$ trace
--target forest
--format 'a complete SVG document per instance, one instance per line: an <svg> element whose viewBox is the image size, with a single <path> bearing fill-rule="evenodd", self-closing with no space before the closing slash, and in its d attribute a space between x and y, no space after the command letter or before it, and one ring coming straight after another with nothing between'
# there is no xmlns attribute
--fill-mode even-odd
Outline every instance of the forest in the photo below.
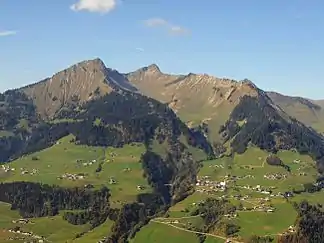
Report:
<svg viewBox="0 0 324 243"><path fill-rule="evenodd" d="M234 152L240 153L244 153L250 142L262 149L275 154L278 150L286 150L295 149L302 154L309 154L317 163L320 172L324 171L324 145L322 136L318 134L293 118L286 118L277 110L266 101L266 98L261 96L257 98L254 97L244 96L240 103L235 108L231 114L229 119L224 126L222 126L219 132L223 137L225 142L233 139L231 142L231 146ZM243 121L247 121L241 126L238 125L239 121Z"/></svg>
<svg viewBox="0 0 324 243"><path fill-rule="evenodd" d="M57 215L62 210L84 210L92 208L96 208L102 210L108 206L109 208L109 200L110 194L108 188L103 187L99 190L92 190L81 188L64 188L56 186L45 185L37 183L25 182L14 182L10 183L0 183L0 201L11 204L11 210L18 210L22 217L40 217Z"/></svg>
<svg viewBox="0 0 324 243"><path fill-rule="evenodd" d="M278 242L281 243L313 243L324 242L324 233L323 229L324 219L324 213L322 210L322 205L312 205L305 201L294 205L298 213L297 224L297 232L294 234L285 235L280 238Z"/></svg>

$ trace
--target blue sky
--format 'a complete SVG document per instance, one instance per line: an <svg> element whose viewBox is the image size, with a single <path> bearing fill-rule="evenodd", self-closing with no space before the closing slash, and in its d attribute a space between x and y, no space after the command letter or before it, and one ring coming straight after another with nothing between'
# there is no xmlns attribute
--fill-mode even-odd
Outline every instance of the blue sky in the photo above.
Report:
<svg viewBox="0 0 324 243"><path fill-rule="evenodd" d="M246 78L251 80L262 89L273 90L290 95L299 95L316 99L323 98L324 82L324 0L273 0L269 1L251 0L125 0L106 0L0 0L0 91L38 81L78 61L99 57L110 67L123 72L127 72L152 63L157 63L163 72L180 73L206 73L220 77L227 77L240 80Z"/></svg>

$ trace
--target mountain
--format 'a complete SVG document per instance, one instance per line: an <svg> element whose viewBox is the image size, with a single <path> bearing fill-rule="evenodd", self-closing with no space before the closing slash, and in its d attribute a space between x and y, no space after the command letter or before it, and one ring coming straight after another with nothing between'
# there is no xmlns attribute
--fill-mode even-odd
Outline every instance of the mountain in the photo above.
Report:
<svg viewBox="0 0 324 243"><path fill-rule="evenodd" d="M136 199L128 204L119 206L121 217L114 217L114 229L109 242L124 242L134 228L129 225L141 224L157 213L166 209L175 203L193 193L200 161L214 157L212 147L201 132L190 129L182 122L168 106L148 97L139 94L134 86L128 82L125 76L114 70L107 68L99 58L82 62L56 74L53 77L23 88L6 92L0 96L1 106L1 131L3 135L0 139L0 161L7 162L51 148L60 143L61 139L71 136L70 142L77 146L85 146L97 148L121 148L127 145L139 144L145 148L139 162L143 175L152 189L150 193L139 193ZM3 186L0 201L16 205L22 215L36 217L58 215L58 208L71 210L70 206L60 204L56 201L48 202L49 208L43 203L38 202L51 200L51 195L55 189L32 184L12 184L8 183ZM26 197L31 199L21 198L15 195L15 190L20 190L19 186L33 188ZM98 214L105 215L104 221L111 212L103 211L110 205L101 203ZM43 190L42 198L35 202L35 190ZM98 175L106 161L102 161L95 173ZM24 122L30 125L24 130L17 128ZM106 201L109 196L106 189L97 193L101 195L104 191ZM73 214L66 217L66 221L74 218ZM128 221L123 221L123 214L127 214ZM34 155L32 161L38 161L38 156ZM79 203L72 209L81 209ZM107 177L101 183L107 183ZM88 210L94 213L90 205ZM55 167L55 163L48 165ZM129 207L134 209L129 212ZM94 227L99 226L96 222Z"/></svg>
<svg viewBox="0 0 324 243"><path fill-rule="evenodd" d="M243 242L236 234L252 220L243 218L250 213L264 218L268 215L258 209L271 213L277 206L279 215L289 209L288 226L295 221L304 230L311 228L312 220L296 221L291 203L286 203L292 193L299 195L297 202L304 198L304 193L320 193L324 168L324 137L315 130L316 120L320 125L321 103L297 97L289 97L271 92L265 92L248 80L238 81L218 78L205 74L172 75L163 73L156 63L125 75L109 68L98 58L81 62L42 81L19 89L8 91L0 95L0 161L5 163L0 171L0 209L3 203L21 216L36 219L32 231L47 234L37 226L53 219L58 225L75 226L72 231L81 230L58 242L85 240L92 241L92 233L101 231L100 236L106 242L146 242L145 234L175 230L190 234L192 242L210 242L208 236L221 239L233 238L235 242ZM238 212L240 221L230 221ZM28 223L14 230L28 229ZM317 236L308 236L299 229L299 233L311 239ZM272 196L268 198L261 198L264 193ZM298 212L303 215L304 204ZM305 111L317 118L310 118ZM251 236L242 232L241 237ZM179 232L173 232L176 240ZM10 219L7 225L15 224ZM273 233L283 230L285 225ZM272 233L267 229L264 235ZM313 210L321 218L319 211Z"/></svg>
<svg viewBox="0 0 324 243"><path fill-rule="evenodd" d="M156 65L151 65L126 75L130 82L134 84L142 93L164 102L178 114L181 119L191 126L206 127L210 141L223 144L230 147L233 152L243 153L251 143L270 152L275 152L282 149L296 149L300 152L309 154L323 165L324 148L323 137L312 129L307 127L321 121L319 115L322 111L321 107L306 99L288 97L275 93L267 93L258 88L250 80L237 81L226 79L221 79L204 74L172 75L162 73ZM309 117L305 111L298 112L297 107L301 107L313 116Z"/></svg>
<svg viewBox="0 0 324 243"><path fill-rule="evenodd" d="M158 67L153 64L126 75L130 82L140 90L144 94L169 105L180 118L190 126L196 126L204 122L208 123L211 130L210 136L214 139L218 138L218 130L220 126L224 124L231 111L239 103L241 98L245 95L258 96L258 91L254 84L247 80L240 82L228 79L220 79L204 74L172 75L162 73Z"/></svg>
<svg viewBox="0 0 324 243"><path fill-rule="evenodd" d="M203 135L197 131L190 130L173 112L169 107L155 100L137 93L137 89L132 86L124 76L116 71L105 67L104 63L99 59L82 62L56 74L51 78L17 90L9 91L2 95L3 105L2 128L3 132L12 133L10 138L3 136L0 148L1 160L5 161L14 159L22 155L38 151L54 145L60 139L70 134L75 135L75 144L105 147L109 146L118 147L133 143L143 143L151 154L146 162L150 163L150 156L161 156L161 163L169 163L168 176L174 174L171 179L175 181L181 171L186 171L190 181L186 190L190 189L191 185L195 180L196 162L214 154L211 147ZM36 125L23 132L16 128L22 120L33 121ZM178 185L173 188L174 201L184 196L186 192L180 192L183 187ZM195 148L202 151L205 157L196 157L189 152ZM184 178L176 183L184 183ZM153 166L166 166L160 163ZM165 151L157 155L156 151ZM153 184L158 182L151 178ZM163 145L163 149L157 149ZM16 97L12 97L14 93Z"/></svg>
<svg viewBox="0 0 324 243"><path fill-rule="evenodd" d="M300 121L306 125L312 127L319 132L324 132L324 105L323 101L316 101L300 97L293 97L287 96L274 92L267 92L267 95L271 98L274 103L283 109L286 113Z"/></svg>
<svg viewBox="0 0 324 243"><path fill-rule="evenodd" d="M113 87L118 86L136 93L136 90L124 77L115 70L106 67L100 58L81 62L69 68L58 73L53 76L35 84L24 87L19 90L26 94L36 105L38 113L44 118L51 118L64 107L72 106L76 104L81 104L109 93L113 91Z"/></svg>

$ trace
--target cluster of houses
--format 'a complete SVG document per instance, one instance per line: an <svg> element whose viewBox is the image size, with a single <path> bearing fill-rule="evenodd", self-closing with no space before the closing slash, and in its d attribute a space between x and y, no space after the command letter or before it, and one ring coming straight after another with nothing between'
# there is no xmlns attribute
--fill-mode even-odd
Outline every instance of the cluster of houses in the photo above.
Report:
<svg viewBox="0 0 324 243"><path fill-rule="evenodd" d="M81 180L85 179L85 174L81 173L77 174L66 173L64 174L63 175L58 177L59 180L64 179L73 180L73 181L77 180Z"/></svg>
<svg viewBox="0 0 324 243"><path fill-rule="evenodd" d="M241 176L231 175L226 175L225 178L226 180L233 181L248 179L255 179L255 176L253 175L248 174L248 175Z"/></svg>
<svg viewBox="0 0 324 243"><path fill-rule="evenodd" d="M145 188L145 187L141 185L137 185L137 190L144 190Z"/></svg>
<svg viewBox="0 0 324 243"><path fill-rule="evenodd" d="M197 178L196 186L200 188L197 188L197 191L204 192L208 192L206 193L213 192L217 192L219 191L224 192L226 189L226 180L218 182L216 181L212 181L209 176L203 176L202 178L198 179Z"/></svg>
<svg viewBox="0 0 324 243"><path fill-rule="evenodd" d="M231 197L235 199L244 201L250 198L250 196L248 195L243 195L245 196L239 195L232 195Z"/></svg>
<svg viewBox="0 0 324 243"><path fill-rule="evenodd" d="M13 220L12 223L15 224L28 224L30 222L29 219L19 219L17 220Z"/></svg>
<svg viewBox="0 0 324 243"><path fill-rule="evenodd" d="M112 185L117 184L117 180L116 182L115 178L111 177L110 179L109 177L109 184Z"/></svg>
<svg viewBox="0 0 324 243"><path fill-rule="evenodd" d="M276 187L272 187L266 188L261 187L261 185L257 185L253 187L249 185L244 185L246 186L236 186L243 189L254 191L257 192L264 194L268 194L269 195L271 194L273 189L276 189Z"/></svg>
<svg viewBox="0 0 324 243"><path fill-rule="evenodd" d="M239 216L235 213L231 213L229 214L225 214L224 217L228 219L234 219L238 217Z"/></svg>
<svg viewBox="0 0 324 243"><path fill-rule="evenodd" d="M16 228L10 229L7 231L14 234L18 234L24 237L23 239L24 241L27 237L30 238L36 239L38 243L44 243L45 241L44 237L36 235L32 232L26 232L22 231L19 227L14 227ZM13 237L12 239L14 239ZM35 242L34 240L33 242Z"/></svg>
<svg viewBox="0 0 324 243"><path fill-rule="evenodd" d="M286 174L278 173L274 173L272 174L268 174L264 175L264 178L270 180L283 180L287 179L287 175Z"/></svg>
<svg viewBox="0 0 324 243"><path fill-rule="evenodd" d="M8 165L3 165L1 166L3 170L3 171L7 172L6 173L11 171L15 171L15 168L10 168L10 166Z"/></svg>
<svg viewBox="0 0 324 243"><path fill-rule="evenodd" d="M81 162L84 167L90 166L97 162L98 161L94 159L91 161L87 162L83 160L78 159L77 161L76 159L77 164L81 164Z"/></svg>
<svg viewBox="0 0 324 243"><path fill-rule="evenodd" d="M254 211L265 212L269 213L273 213L275 210L275 208L273 207L262 204L261 205L255 206L253 208Z"/></svg>
<svg viewBox="0 0 324 243"><path fill-rule="evenodd" d="M210 165L209 168L219 168L223 169L224 167L225 166L221 165L215 164L217 165Z"/></svg>
<svg viewBox="0 0 324 243"><path fill-rule="evenodd" d="M39 172L38 169L33 169L30 171L27 170L23 168L20 168L21 172L21 175L25 175L29 174L30 175L34 175L38 173Z"/></svg>
<svg viewBox="0 0 324 243"><path fill-rule="evenodd" d="M300 164L302 162L300 160L296 159L292 161L294 162L292 163L296 164Z"/></svg>
<svg viewBox="0 0 324 243"><path fill-rule="evenodd" d="M123 169L123 172L130 172L132 170L130 168L127 168Z"/></svg>
<svg viewBox="0 0 324 243"><path fill-rule="evenodd" d="M288 228L288 232L291 233L295 233L296 231L296 227L294 226L289 226Z"/></svg>

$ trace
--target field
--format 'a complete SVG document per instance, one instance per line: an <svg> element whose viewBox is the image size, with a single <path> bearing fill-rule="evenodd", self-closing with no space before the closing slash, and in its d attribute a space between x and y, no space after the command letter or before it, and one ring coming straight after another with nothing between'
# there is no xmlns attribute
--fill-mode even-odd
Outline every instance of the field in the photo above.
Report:
<svg viewBox="0 0 324 243"><path fill-rule="evenodd" d="M261 236L269 235L275 238L287 230L296 220L297 213L291 204L306 199L313 203L324 203L323 192L311 194L304 193L287 200L281 196L276 196L272 197L262 192L255 189L256 187L265 188L272 188L272 194L276 195L291 190L296 187L301 186L305 183L313 183L318 174L315 167L315 162L308 156L303 155L290 151L280 151L277 155L283 162L291 168L291 172L288 172L282 167L268 165L266 162L267 153L256 148L250 148L242 155L236 155L232 158L226 157L219 159L204 162L199 174L198 178L202 178L206 177L208 181L214 182L227 181L227 190L218 192L209 190L210 184L203 186L197 186L196 192L181 202L171 207L168 214L169 218L161 219L161 221L165 223L176 220L177 224L173 223L168 227L178 226L185 229L189 225L199 225L203 224L199 218L190 217L190 214L199 202L203 201L209 197L219 198L223 196L234 205L242 205L243 208L251 208L244 210L238 210L235 218L225 221L234 223L240 226L240 230L236 239L237 242L241 242L253 234ZM276 179L268 179L263 176L276 173L286 175L286 178ZM204 242L224 242L224 240L216 237L208 237ZM262 210L271 207L274 211L266 212ZM247 197L242 199L239 195ZM249 185L249 189L243 188ZM252 176L246 178L247 174ZM236 178L236 180L229 179Z"/></svg>
<svg viewBox="0 0 324 243"><path fill-rule="evenodd" d="M21 158L5 165L10 170L6 172L3 168L0 168L0 182L24 181L39 182L46 184L53 184L68 187L82 186L91 184L95 187L99 187L104 184L109 188L112 194L110 200L112 207L120 207L122 203L134 201L136 196L140 193L152 191L143 175L142 165L139 161L142 154L145 150L144 146L140 144L127 145L122 148L102 148L76 145L70 141L74 138L71 135L58 141L56 145L46 149ZM63 220L62 215L58 216L32 219L32 223L25 224L21 229L27 232L33 232L38 235L43 236L49 241L54 242L84 242L95 242L108 235L112 222L108 221L99 227L89 232L89 225L77 226L72 225ZM16 211L11 211L9 205L0 204L1 217L0 222L0 229L8 229L18 225L10 223L12 220L20 218ZM83 175L81 179L68 177L62 178L65 174L76 175ZM80 238L74 239L78 233L88 232ZM6 233L4 239L9 238ZM101 167L100 171L97 167ZM141 189L137 188L141 185Z"/></svg>
<svg viewBox="0 0 324 243"><path fill-rule="evenodd" d="M142 166L139 162L141 154L143 153L145 148L142 144L127 145L122 148L107 148L107 149L96 147L80 146L70 142L73 137L69 136L62 139L55 145L42 151L29 155L8 164L13 171L0 174L2 182L23 181L40 182L46 184L54 184L67 187L83 186L89 184L96 186L107 185L111 190L112 198L112 202L117 203L132 201L139 191L137 186L143 186L143 192L151 190L143 176ZM66 178L60 179L64 174L79 175L84 175L82 179L70 179ZM99 166L102 168L100 172L95 172Z"/></svg>
<svg viewBox="0 0 324 243"><path fill-rule="evenodd" d="M151 222L146 226L142 228L142 229L136 236L132 243L162 243L166 242L171 243L198 243L198 238L192 233L182 231L169 226L153 222Z"/></svg>
<svg viewBox="0 0 324 243"><path fill-rule="evenodd" d="M224 222L231 222L240 226L240 230L233 242L241 242L252 234L263 236L268 235L275 237L284 232L295 222L296 216L292 203L306 199L313 203L324 203L324 192L310 194L304 193L291 198L289 202L278 194L300 187L305 183L312 183L317 175L315 164L311 158L291 151L281 151L277 154L285 164L291 168L290 173L282 167L268 165L266 161L267 153L256 148L249 148L246 153L204 162L198 176L199 180L215 183L226 181L227 189L223 191L209 191L210 184L197 185L195 193L170 208L165 218L158 218L153 220L147 225L132 239L132 243L143 243L148 242L157 243L167 241L173 243L198 243L199 239L194 231L188 230L188 225L194 226L199 230L204 223L201 217L193 217L189 214L196 208L197 204L211 197L217 198L224 197L235 206L244 208L237 211L237 217L224 220ZM0 182L21 181L39 182L67 187L80 186L91 184L97 187L104 185L108 186L112 194L111 201L112 207L120 207L121 203L133 201L138 193L151 191L151 189L143 176L142 166L139 162L141 154L146 150L142 144L127 145L122 148L105 148L82 146L78 146L71 142L73 136L69 136L60 140L56 145L44 150L21 158L8 164L7 172L0 168ZM44 236L49 242L96 242L108 235L113 222L108 220L102 225L90 231L90 225L74 226L63 220L62 215L33 219L31 223L21 226L22 230ZM8 229L17 225L11 222L19 218L18 212L10 210L10 205L0 204L0 211L2 216L0 220L0 228L4 230L0 235L1 243L10 237ZM217 231L206 235L205 243L216 243L225 242L226 237ZM257 187L266 189L272 187L272 194L279 195L272 197L257 190ZM286 175L284 179L269 179L264 177L270 174ZM83 175L82 179L61 178L64 174L77 175ZM153 149L163 154L163 146L153 145ZM257 207L273 208L273 212L265 212ZM193 155L197 158L203 158L197 151L193 150ZM80 237L75 237L81 233L85 233ZM141 190L137 187L141 185Z"/></svg>

